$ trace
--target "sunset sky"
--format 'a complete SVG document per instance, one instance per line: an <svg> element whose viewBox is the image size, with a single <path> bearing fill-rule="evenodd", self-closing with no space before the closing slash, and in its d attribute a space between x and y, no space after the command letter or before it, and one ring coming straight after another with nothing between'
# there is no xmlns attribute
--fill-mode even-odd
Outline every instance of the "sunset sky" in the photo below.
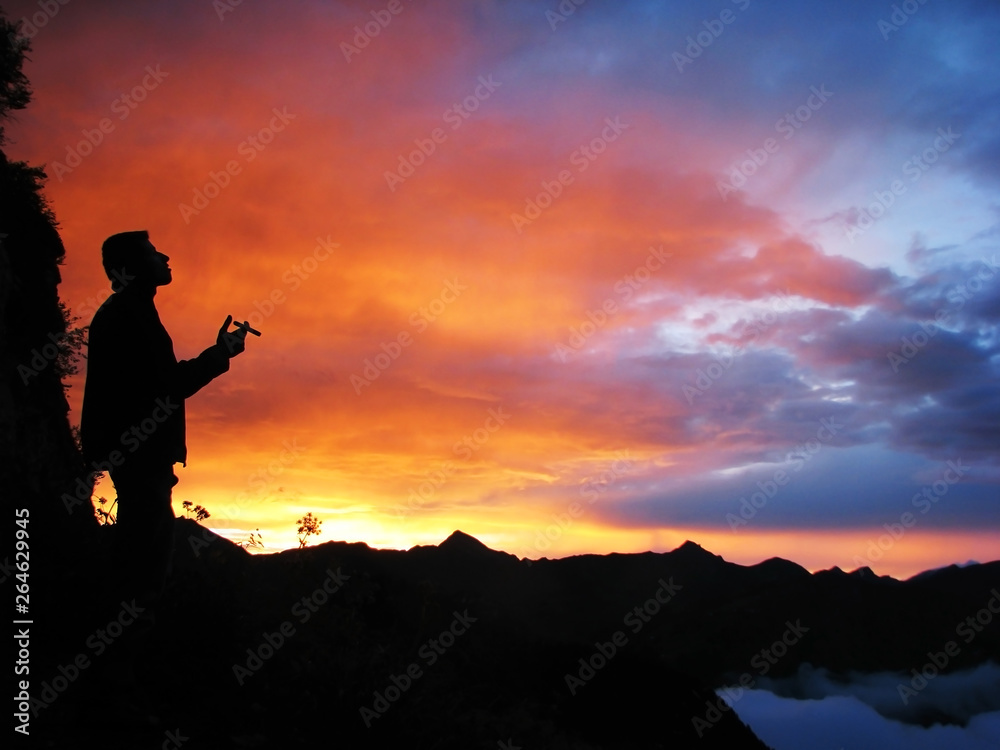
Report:
<svg viewBox="0 0 1000 750"><path fill-rule="evenodd" d="M4 2L10 20L27 19L34 101L9 127L8 155L47 167L47 191L67 249L61 296L85 324L111 290L100 265L100 243L113 232L142 228L170 259L175 281L155 298L180 359L209 347L228 313L262 331L226 374L188 401L188 460L173 495L208 507L208 525L238 542L259 527L268 552L296 545L294 520L311 511L324 521L318 541L345 540L397 548L438 543L456 528L520 557L671 550L688 538L736 563L782 556L815 570L836 565L905 577L928 567L1000 558L1000 257L1000 7L994 2L759 2L520 1L70 2ZM78 421L82 374L69 394Z"/></svg>

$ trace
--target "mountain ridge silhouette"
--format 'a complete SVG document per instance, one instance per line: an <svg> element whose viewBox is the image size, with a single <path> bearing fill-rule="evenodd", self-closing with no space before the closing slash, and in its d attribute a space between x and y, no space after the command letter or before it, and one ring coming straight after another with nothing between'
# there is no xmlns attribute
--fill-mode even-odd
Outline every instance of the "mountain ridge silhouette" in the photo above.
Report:
<svg viewBox="0 0 1000 750"><path fill-rule="evenodd" d="M653 595L660 579L673 579L682 590L668 606L691 620L739 610L743 624L781 622L796 613L851 626L835 639L883 639L881 646L856 649L852 659L835 659L831 650L808 649L816 664L833 669L886 669L907 667L914 657L913 649L892 643L892 625L850 623L850 614L860 603L870 615L885 614L885 623L904 621L908 614L921 612L922 629L948 632L947 625L981 609L990 598L990 590L1000 584L1000 561L931 571L902 580L876 575L867 567L847 573L836 568L811 573L794 562L775 557L753 565L731 563L690 541L669 552L586 554L554 559L529 560L490 548L466 532L456 531L437 545L418 545L406 550L378 550L361 543L335 541L275 555L244 554L246 565L266 570L272 566L266 559L291 559L301 555L317 562L327 559L386 574L412 585L432 579L438 590L496 600L513 620L532 618L525 613L551 612L560 607L571 613L584 639L596 636L598 627ZM981 637L993 655L1000 655L1000 637L984 632ZM923 613L924 598L937 597L934 613ZM957 661L953 668L982 661L971 654ZM180 519L179 524L190 525L196 522ZM695 670L710 678L710 670Z"/></svg>

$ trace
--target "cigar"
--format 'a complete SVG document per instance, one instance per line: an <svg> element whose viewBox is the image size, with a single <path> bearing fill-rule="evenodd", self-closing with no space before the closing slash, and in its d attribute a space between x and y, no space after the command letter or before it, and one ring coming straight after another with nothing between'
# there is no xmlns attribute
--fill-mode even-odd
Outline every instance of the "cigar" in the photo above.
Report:
<svg viewBox="0 0 1000 750"><path fill-rule="evenodd" d="M245 331L250 334L260 337L261 333L250 326L248 322L241 323L235 320L232 324L236 327Z"/></svg>

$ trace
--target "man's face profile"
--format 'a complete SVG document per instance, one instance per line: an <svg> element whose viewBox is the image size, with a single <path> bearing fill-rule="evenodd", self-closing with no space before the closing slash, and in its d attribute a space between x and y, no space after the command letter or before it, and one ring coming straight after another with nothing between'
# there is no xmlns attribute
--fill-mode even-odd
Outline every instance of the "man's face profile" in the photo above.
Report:
<svg viewBox="0 0 1000 750"><path fill-rule="evenodd" d="M157 251L154 245L148 239L136 250L136 274L139 279L154 286L162 286L172 283L172 273L168 263L169 257Z"/></svg>

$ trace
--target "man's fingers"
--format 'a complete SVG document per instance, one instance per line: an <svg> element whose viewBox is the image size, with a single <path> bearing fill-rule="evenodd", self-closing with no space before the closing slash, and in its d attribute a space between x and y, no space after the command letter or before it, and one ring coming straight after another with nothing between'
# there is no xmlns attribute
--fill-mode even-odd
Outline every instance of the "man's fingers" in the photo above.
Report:
<svg viewBox="0 0 1000 750"><path fill-rule="evenodd" d="M229 315L219 333L218 342L220 345L224 344L231 358L236 355L245 351L245 340L248 333L247 328L237 324L236 330L232 331L228 330L233 321L233 316Z"/></svg>

